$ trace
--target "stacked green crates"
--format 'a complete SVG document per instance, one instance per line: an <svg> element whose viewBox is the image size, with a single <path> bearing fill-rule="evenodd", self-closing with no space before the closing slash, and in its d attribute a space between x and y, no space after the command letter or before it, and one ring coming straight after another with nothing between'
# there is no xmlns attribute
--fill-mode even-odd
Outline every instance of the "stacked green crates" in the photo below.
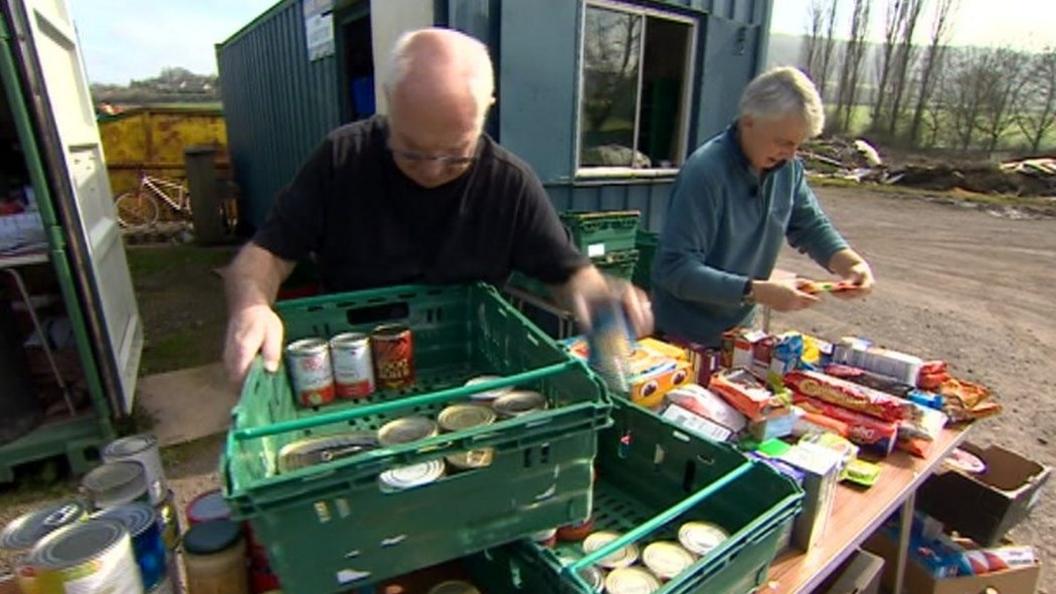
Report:
<svg viewBox="0 0 1056 594"><path fill-rule="evenodd" d="M635 285L647 290L651 289L651 271L654 259L658 248L659 238L659 234L654 232L639 229L637 233L635 245L639 255L639 259L632 278Z"/></svg>
<svg viewBox="0 0 1056 594"><path fill-rule="evenodd" d="M410 326L414 333L414 362L419 380L412 390L381 391L364 400L345 401L316 410L297 407L285 370L267 374L259 358L254 362L234 415L221 465L226 497L236 516L251 523L286 591L322 593L340 592L515 540L547 527L581 520L589 514L596 432L610 423L610 402L602 382L580 362L573 359L485 284L440 287L406 286L308 298L278 304L289 341L312 336L327 338L348 331L368 332L380 323L396 322ZM548 409L407 444L385 447L281 474L276 471L276 454L286 445L298 439L376 428L406 414L434 416L447 404L469 399L472 394L508 386L535 390L547 396ZM397 492L383 492L378 483L378 474L395 467L441 459L446 455L485 448L495 450L489 467L447 475L432 483ZM468 378L494 374L503 378L465 388Z"/></svg>

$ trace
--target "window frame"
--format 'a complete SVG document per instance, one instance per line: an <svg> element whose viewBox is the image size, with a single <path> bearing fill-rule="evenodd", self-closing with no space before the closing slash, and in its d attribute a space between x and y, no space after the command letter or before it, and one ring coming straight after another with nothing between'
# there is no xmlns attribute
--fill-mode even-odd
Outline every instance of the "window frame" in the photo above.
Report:
<svg viewBox="0 0 1056 594"><path fill-rule="evenodd" d="M687 157L694 90L693 83L695 79L697 48L700 20L673 10L669 11L618 0L582 0L580 8L578 53L576 64L576 86L573 168L575 179L615 179L675 177ZM583 110L585 50L587 11L590 6L640 16L642 20L642 41L638 57L638 77L632 150L637 151L642 97L642 80L644 69L644 58L647 40L647 16L673 21L689 25L689 43L686 48L684 82L681 100L685 113L681 119L681 129L677 130L679 163L676 167L665 168L661 167L639 168L631 166L581 166Z"/></svg>

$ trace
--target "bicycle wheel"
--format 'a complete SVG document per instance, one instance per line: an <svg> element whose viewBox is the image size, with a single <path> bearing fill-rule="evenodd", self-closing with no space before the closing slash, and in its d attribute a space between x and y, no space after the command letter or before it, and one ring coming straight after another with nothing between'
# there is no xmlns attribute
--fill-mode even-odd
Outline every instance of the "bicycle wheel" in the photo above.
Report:
<svg viewBox="0 0 1056 594"><path fill-rule="evenodd" d="M140 191L123 193L115 199L115 205L118 221L122 227L130 229L140 229L148 227L156 223L159 216L159 208L152 196Z"/></svg>

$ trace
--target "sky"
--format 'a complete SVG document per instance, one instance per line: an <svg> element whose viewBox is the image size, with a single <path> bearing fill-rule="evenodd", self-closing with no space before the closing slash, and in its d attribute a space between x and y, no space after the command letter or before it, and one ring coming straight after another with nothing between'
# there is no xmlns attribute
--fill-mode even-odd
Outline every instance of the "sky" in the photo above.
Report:
<svg viewBox="0 0 1056 594"><path fill-rule="evenodd" d="M200 74L216 73L215 44L224 40L276 3L276 0L74 0L69 0L90 80L96 83L127 84L130 80L155 77L166 66L179 66ZM1056 2L1049 0L961 0L951 41L958 45L997 45L1008 44L1028 48L1039 48L1046 43L1056 43ZM774 0L772 31L795 34L804 33L810 0ZM877 38L882 26L884 0L874 0L873 38ZM845 13L849 13L850 0L839 0ZM917 28L925 39L928 30L925 26Z"/></svg>

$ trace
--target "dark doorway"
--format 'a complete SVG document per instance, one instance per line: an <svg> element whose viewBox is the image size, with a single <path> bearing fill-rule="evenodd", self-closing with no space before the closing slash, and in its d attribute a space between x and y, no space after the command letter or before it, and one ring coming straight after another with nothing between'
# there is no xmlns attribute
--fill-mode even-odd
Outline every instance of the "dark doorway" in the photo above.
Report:
<svg viewBox="0 0 1056 594"><path fill-rule="evenodd" d="M371 22L367 3L363 3L350 11L340 22L340 46L342 65L342 114L344 123L364 119L374 114L376 110L375 99L375 77L373 61Z"/></svg>

